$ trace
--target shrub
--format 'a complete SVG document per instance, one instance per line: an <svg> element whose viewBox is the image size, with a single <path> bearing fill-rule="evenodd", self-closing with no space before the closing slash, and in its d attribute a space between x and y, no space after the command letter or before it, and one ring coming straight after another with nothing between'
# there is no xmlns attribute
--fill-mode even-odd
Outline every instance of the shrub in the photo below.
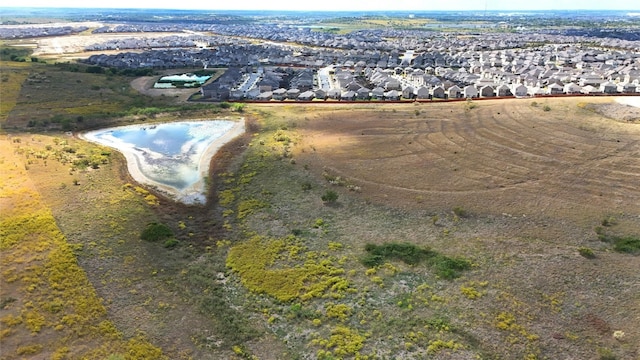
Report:
<svg viewBox="0 0 640 360"><path fill-rule="evenodd" d="M174 238L170 238L165 241L163 245L166 248L172 248L176 247L179 243L179 241L178 240Z"/></svg>
<svg viewBox="0 0 640 360"><path fill-rule="evenodd" d="M598 352L599 358L601 360L617 360L617 358L616 356L610 349L606 348L598 348Z"/></svg>
<svg viewBox="0 0 640 360"><path fill-rule="evenodd" d="M331 190L327 190L321 197L321 199L323 202L332 203L338 200L338 195L335 191Z"/></svg>
<svg viewBox="0 0 640 360"><path fill-rule="evenodd" d="M459 206L453 208L453 213L457 216L463 218L468 216L468 212L463 208Z"/></svg>
<svg viewBox="0 0 640 360"><path fill-rule="evenodd" d="M409 265L416 265L422 262L426 262L431 267L435 270L437 276L446 279L452 279L460 276L460 271L466 270L470 268L471 264L468 260L461 258L452 258L441 254L428 248L422 248L412 244L406 243L388 243L382 245L368 244L364 247L367 253L361 260L361 263L369 268L382 265L386 260L391 259L401 260Z"/></svg>
<svg viewBox="0 0 640 360"><path fill-rule="evenodd" d="M550 111L551 111L551 110L550 106L546 105L544 106L543 107L543 111L547 112Z"/></svg>
<svg viewBox="0 0 640 360"><path fill-rule="evenodd" d="M617 220L613 217L610 216L602 220L601 225L605 227L609 227L617 224Z"/></svg>
<svg viewBox="0 0 640 360"><path fill-rule="evenodd" d="M580 247L578 250L579 254L584 257L590 259L592 259L596 257L595 254L592 249L591 249L587 247Z"/></svg>
<svg viewBox="0 0 640 360"><path fill-rule="evenodd" d="M244 112L245 106L245 104L241 103L235 103L233 106L233 111L241 113Z"/></svg>
<svg viewBox="0 0 640 360"><path fill-rule="evenodd" d="M171 238L174 236L173 232L166 224L152 222L152 223L148 224L146 228L142 232L140 236L141 240L152 241L156 241Z"/></svg>
<svg viewBox="0 0 640 360"><path fill-rule="evenodd" d="M438 254L438 255L433 257L430 261L430 265L436 269L436 275L444 279L453 279L459 277L461 271L467 270L471 267L471 263L467 260L462 258L450 258L446 256Z"/></svg>
<svg viewBox="0 0 640 360"><path fill-rule="evenodd" d="M613 245L614 250L619 252L632 254L636 254L640 253L640 238L626 237L614 237L613 239L614 247Z"/></svg>
<svg viewBox="0 0 640 360"><path fill-rule="evenodd" d="M395 259L400 260L410 265L415 265L431 256L432 254L431 250L425 248L421 248L415 245L407 243L389 243L378 246L374 244L367 244L364 249L369 253L369 257L365 258L365 265L369 267L379 266L387 259Z"/></svg>

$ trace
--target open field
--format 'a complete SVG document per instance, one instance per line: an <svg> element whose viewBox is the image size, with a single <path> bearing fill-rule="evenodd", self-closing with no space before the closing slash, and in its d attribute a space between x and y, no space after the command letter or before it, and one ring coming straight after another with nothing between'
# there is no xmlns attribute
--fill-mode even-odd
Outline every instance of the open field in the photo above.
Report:
<svg viewBox="0 0 640 360"><path fill-rule="evenodd" d="M179 32L175 32L171 33L167 32L161 33L145 32L133 34L129 33L92 33L91 31L104 25L103 23L91 22L87 22L80 25L89 26L88 30L78 34L71 35L23 39L15 40L6 40L5 42L10 45L33 49L33 55L43 59L61 61L71 61L88 57L95 54L113 54L122 52L121 50L97 51L85 51L87 47L93 45L119 39L142 38L150 38L155 39L159 37L191 36L193 33ZM77 26L78 22L68 24L57 24L60 25ZM32 27L37 25L15 25L15 27L26 26ZM134 52L137 50L131 50L127 49L126 51ZM47 26L52 24L45 24L42 26Z"/></svg>
<svg viewBox="0 0 640 360"><path fill-rule="evenodd" d="M124 157L60 132L32 134L13 131L2 137L2 214L15 210L42 209L64 237L56 246L71 249L87 285L104 306L97 323L59 329L56 316L72 311L55 312L57 295L40 282L30 287L33 276L18 271L38 271L41 241L18 240L11 251L2 248L2 259L21 255L25 262L3 261L0 300L1 335L2 359L33 358L55 351L56 337L84 328L91 337L70 340L68 358L80 354L126 354L129 346L143 344L146 352L157 348L170 359L390 359L555 359L559 358L636 360L640 354L640 289L637 238L640 233L640 189L635 185L640 175L640 129L637 124L604 116L591 109L613 102L606 98L569 98L423 104L257 104L244 107L248 134L222 148L212 161L209 202L203 206L182 206L137 185L127 173ZM7 122L28 120L28 89L22 89ZM140 240L148 223L165 224L172 235L156 241ZM45 314L39 333L49 341L31 348L34 314ZM110 80L105 75L84 73L78 85ZM138 104L173 104L173 99L140 97ZM16 197L28 186L36 194L25 203ZM617 239L630 238L630 253L621 252ZM55 99L44 97L31 105L40 110ZM106 104L121 98L118 91L105 93ZM183 116L177 112L158 116L169 121ZM114 334L113 343L99 342L104 334ZM59 297L70 304L80 297ZM96 170L83 160L98 161ZM125 120L107 118L104 125ZM92 126L102 125L96 116Z"/></svg>
<svg viewBox="0 0 640 360"><path fill-rule="evenodd" d="M160 75L140 77L126 76L109 73L98 74L87 72L87 66L71 64L62 64L52 65L29 62L2 62L3 85L2 90L3 101L0 107L0 127L11 130L54 130L74 131L110 125L121 125L139 121L153 121L157 118L166 118L171 111L179 117L187 114L192 110L216 114L219 110L216 104L192 104L184 101L198 89L171 89L166 92L155 92L151 88ZM179 73L185 69L177 69L163 73Z"/></svg>
<svg viewBox="0 0 640 360"><path fill-rule="evenodd" d="M255 106L272 130L251 143L264 151L269 149L286 164L274 170L260 166L253 180L260 187L251 196L235 195L239 208L253 199L260 209L252 209L239 224L243 230L277 237L292 233L303 240L298 245L312 254L330 248L329 257L338 262L353 295L326 293L351 310L339 324L349 324L361 334L369 334L361 351L390 356L404 354L409 358L421 358L431 353L429 347L438 339L461 344L456 358L471 358L476 354L490 358L559 358L568 354L586 359L610 352L628 360L638 356L637 327L624 325L638 322L638 256L612 252L610 244L600 241L597 232L614 232L623 237L640 233L640 193L634 182L639 173L640 129L635 125L610 119L584 109L583 99L547 100L484 101L475 103L335 107ZM406 242L472 260L474 268L452 282L443 281L422 266L411 266L395 261L376 269L363 269L360 263L366 244L383 244L393 241ZM320 317L325 331L333 332L326 301L302 302ZM453 331L436 335L424 330L424 323L445 317ZM328 188L338 192L341 200L333 205L323 205L319 197ZM426 285L436 303L418 301ZM615 340L612 335L617 328L625 328L626 341ZM320 350L344 351L318 341ZM587 99L592 103L609 103L610 99ZM297 294L301 300L308 299L304 287ZM589 249L595 253L595 260L584 257ZM256 287L255 291L269 292L268 288ZM222 192L222 206L229 193ZM248 275L244 285L253 286ZM307 191L294 191L296 185ZM234 267L242 274L242 265ZM402 317L403 324L393 322Z"/></svg>
<svg viewBox="0 0 640 360"><path fill-rule="evenodd" d="M300 125L304 136L303 158L326 171L349 179L363 189L362 196L368 199L403 207L449 208L463 206L470 211L497 215L508 213L517 216L540 217L596 221L608 213L637 212L640 201L640 190L632 183L640 170L640 165L636 160L640 155L640 129L637 125L618 122L584 109L584 99L538 100L539 104L533 107L531 99L508 101L487 101L451 104L425 104L408 107L380 106L376 110L344 108L337 110L314 109ZM611 103L608 99L588 99L593 103ZM543 105L551 107L550 111L543 111Z"/></svg>

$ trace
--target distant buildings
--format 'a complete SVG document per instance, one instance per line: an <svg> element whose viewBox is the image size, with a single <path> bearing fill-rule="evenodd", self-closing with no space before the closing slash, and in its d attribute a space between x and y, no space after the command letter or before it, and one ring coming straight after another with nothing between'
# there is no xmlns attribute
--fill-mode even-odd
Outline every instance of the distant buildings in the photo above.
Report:
<svg viewBox="0 0 640 360"><path fill-rule="evenodd" d="M184 36L166 35L151 39L121 38L104 43L91 45L90 49L132 48L152 50L111 55L93 55L85 62L96 65L124 68L152 67L157 68L212 67L229 67L228 74L201 88L203 98L215 100L252 100L371 99L379 101L402 99L437 99L575 94L603 94L636 93L640 85L640 41L584 37L549 33L501 32L469 35L460 37L453 33L407 30L363 30L344 35L312 31L304 28L267 25L228 25L186 24L187 28L200 31L215 31L215 36L192 35ZM162 31L172 29L161 24L146 24L146 30ZM246 38L263 39L262 43L248 42ZM113 26L99 31L117 28Z"/></svg>

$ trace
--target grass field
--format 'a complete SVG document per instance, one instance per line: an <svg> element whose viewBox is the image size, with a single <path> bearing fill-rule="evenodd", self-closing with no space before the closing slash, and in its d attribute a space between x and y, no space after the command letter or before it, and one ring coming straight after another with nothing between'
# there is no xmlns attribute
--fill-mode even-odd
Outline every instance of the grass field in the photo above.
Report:
<svg viewBox="0 0 640 360"><path fill-rule="evenodd" d="M67 358L104 356L140 358L131 348L174 359L394 359L553 359L557 358L638 359L640 336L638 329L640 295L638 249L640 190L634 185L639 175L640 133L638 125L603 116L592 109L611 100L590 98L587 105L582 99L485 101L470 103L321 105L273 104L245 106L249 134L224 148L212 162L210 202L203 207L175 204L131 181L121 156L59 132L35 133L10 132L2 137L2 221L42 221L47 235L27 227L3 227L1 306L0 311L3 358L52 357L58 343L68 348ZM63 254L83 294L60 289L46 281L52 252ZM27 113L28 92L22 91L8 115ZM162 224L156 241L141 240L141 235L149 223ZM141 97L141 102L173 107L171 99ZM106 80L103 75L83 74L80 85ZM93 303L91 320L75 304ZM212 112L189 113L205 117L224 115L222 108ZM76 314L77 321L68 325L61 318ZM44 96L37 109L55 101ZM176 112L160 119L181 118Z"/></svg>
<svg viewBox="0 0 640 360"><path fill-rule="evenodd" d="M146 96L135 90L131 85L135 77L115 75L108 72L99 74L88 73L86 66L71 64L48 65L40 63L24 62L2 62L3 81L2 94L3 98L0 116L2 127L7 130L32 130L41 131L51 129L69 131L91 128L108 124L113 125L148 120L153 121L156 116L172 112L188 113L191 109L200 110L216 107L211 105L187 104L178 101L177 95Z"/></svg>
<svg viewBox="0 0 640 360"><path fill-rule="evenodd" d="M0 268L2 272L0 298L2 359L37 358L65 359L79 358L163 359L162 350L150 344L143 332L124 338L122 333L107 316L107 309L76 259L76 252L83 252L83 244L71 244L60 230L50 209L31 180L28 171L31 160L24 161L22 154L14 152L14 144L20 144L23 138L3 136L0 140L0 166L3 176L0 192L0 250L2 254Z"/></svg>

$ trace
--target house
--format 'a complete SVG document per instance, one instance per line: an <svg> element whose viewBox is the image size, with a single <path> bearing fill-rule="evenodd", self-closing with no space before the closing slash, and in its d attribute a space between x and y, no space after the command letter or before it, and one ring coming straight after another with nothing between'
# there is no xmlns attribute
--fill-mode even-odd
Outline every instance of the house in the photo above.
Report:
<svg viewBox="0 0 640 360"><path fill-rule="evenodd" d="M564 88L563 86L556 83L552 83L547 87L546 92L547 94L554 95L563 94L564 90Z"/></svg>
<svg viewBox="0 0 640 360"><path fill-rule="evenodd" d="M632 83L626 83L622 84L618 84L618 92L623 93L636 93L637 91L637 85Z"/></svg>
<svg viewBox="0 0 640 360"><path fill-rule="evenodd" d="M428 88L424 86L420 86L415 92L416 98L419 99L429 99L430 97L430 92Z"/></svg>
<svg viewBox="0 0 640 360"><path fill-rule="evenodd" d="M463 87L462 93L464 98L473 98L478 97L478 91L474 86L470 85Z"/></svg>
<svg viewBox="0 0 640 360"><path fill-rule="evenodd" d="M437 86L433 88L430 93L432 98L445 99L446 97L446 93L443 87L441 86Z"/></svg>
<svg viewBox="0 0 640 360"><path fill-rule="evenodd" d="M511 93L516 97L526 97L527 95L527 87L522 84L514 84L511 90Z"/></svg>
<svg viewBox="0 0 640 360"><path fill-rule="evenodd" d="M605 93L606 94L614 94L618 92L617 85L614 83L610 81L608 81L601 84L600 87L601 92Z"/></svg>
<svg viewBox="0 0 640 360"><path fill-rule="evenodd" d="M294 88L286 91L286 98L289 99L297 99L298 97L301 93L300 89Z"/></svg>
<svg viewBox="0 0 640 360"><path fill-rule="evenodd" d="M570 83L566 83L563 88L563 92L566 94L580 94L582 89L579 85L575 84L576 83L568 82Z"/></svg>
<svg viewBox="0 0 640 360"><path fill-rule="evenodd" d="M414 88L411 86L407 86L402 89L402 97L406 99L413 99L414 97Z"/></svg>
<svg viewBox="0 0 640 360"><path fill-rule="evenodd" d="M242 90L238 89L231 89L229 93L229 99L234 100L238 100L243 99L245 94L244 93Z"/></svg>
<svg viewBox="0 0 640 360"><path fill-rule="evenodd" d="M537 86L527 86L527 91L528 95L532 96L543 95L545 94L545 90L540 87L536 85Z"/></svg>
<svg viewBox="0 0 640 360"><path fill-rule="evenodd" d="M512 96L513 95L511 90L508 85L504 84L500 84L496 89L496 92L497 96L502 97Z"/></svg>
<svg viewBox="0 0 640 360"><path fill-rule="evenodd" d="M297 100L304 101L312 101L315 96L314 92L310 90L302 92L298 95Z"/></svg>
<svg viewBox="0 0 640 360"><path fill-rule="evenodd" d="M276 100L284 100L286 97L287 90L283 88L281 88L274 90L272 93L272 98Z"/></svg>
<svg viewBox="0 0 640 360"><path fill-rule="evenodd" d="M596 87L599 87L601 83L605 82L601 77L601 76L595 73L590 73L592 74L583 74L579 81L579 85L583 87L583 88L589 85Z"/></svg>
<svg viewBox="0 0 640 360"><path fill-rule="evenodd" d="M256 100L261 101L270 101L272 98L272 92L270 91L265 91L257 96Z"/></svg>
<svg viewBox="0 0 640 360"><path fill-rule="evenodd" d="M338 99L338 101L341 97L341 90L336 88L333 88L327 91L327 98L334 99Z"/></svg>
<svg viewBox="0 0 640 360"><path fill-rule="evenodd" d="M394 78L387 78L387 80L384 86L386 90L399 90L401 89L401 85L400 81Z"/></svg>
<svg viewBox="0 0 640 360"><path fill-rule="evenodd" d="M447 95L449 99L461 98L462 92L460 88L456 85L453 85L447 89Z"/></svg>
<svg viewBox="0 0 640 360"><path fill-rule="evenodd" d="M341 98L342 100L353 101L356 99L356 92L352 91L347 91L341 95Z"/></svg>
<svg viewBox="0 0 640 360"><path fill-rule="evenodd" d="M601 94L602 92L600 89L595 87L591 85L586 85L588 86L583 87L581 91L584 94Z"/></svg>
<svg viewBox="0 0 640 360"><path fill-rule="evenodd" d="M245 93L244 97L247 99L256 99L260 94L260 89L257 87L252 87L252 88L245 92Z"/></svg>
<svg viewBox="0 0 640 360"><path fill-rule="evenodd" d="M385 93L384 96L387 100L399 100L400 98L401 93L399 91L395 90L392 90Z"/></svg>
<svg viewBox="0 0 640 360"><path fill-rule="evenodd" d="M481 86L479 94L481 98L482 97L494 97L495 95L495 91L492 85L486 85L482 87Z"/></svg>
<svg viewBox="0 0 640 360"><path fill-rule="evenodd" d="M371 95L371 90L365 87L363 87L356 91L356 98L362 100L369 100Z"/></svg>
<svg viewBox="0 0 640 360"><path fill-rule="evenodd" d="M314 93L314 97L317 99L323 99L323 100L327 98L327 91L326 91L322 89L316 89Z"/></svg>
<svg viewBox="0 0 640 360"><path fill-rule="evenodd" d="M377 87L372 90L371 91L371 97L374 99L379 100L383 100L385 91L384 89L380 87Z"/></svg>
<svg viewBox="0 0 640 360"><path fill-rule="evenodd" d="M354 81L353 81L348 84L347 85L345 89L348 91L354 91L354 92L359 90L359 89L363 87L361 85Z"/></svg>

